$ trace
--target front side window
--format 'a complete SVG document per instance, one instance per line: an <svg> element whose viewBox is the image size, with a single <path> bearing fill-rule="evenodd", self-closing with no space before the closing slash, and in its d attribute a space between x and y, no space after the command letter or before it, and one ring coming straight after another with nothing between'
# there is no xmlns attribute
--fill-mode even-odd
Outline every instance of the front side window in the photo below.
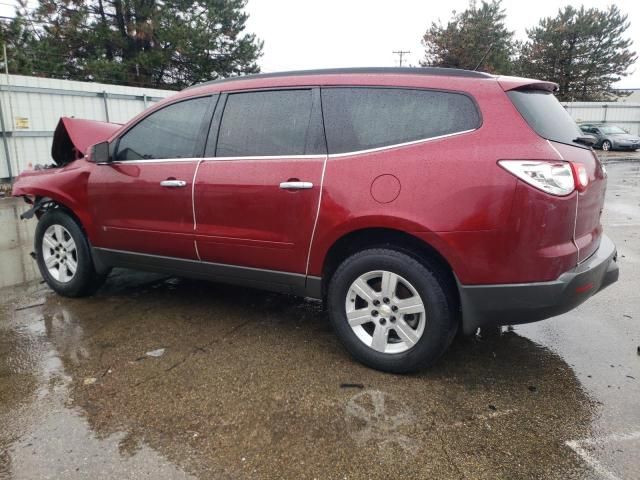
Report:
<svg viewBox="0 0 640 480"><path fill-rule="evenodd" d="M227 99L219 130L216 152L217 157L270 156L301 155L314 152L307 152L308 134L310 129L312 106L312 90L279 90L236 93L230 94Z"/></svg>
<svg viewBox="0 0 640 480"><path fill-rule="evenodd" d="M391 88L338 87L322 89L322 102L329 153L335 154L388 146L460 132L476 129L480 126L480 115L473 100L464 94L437 91Z"/></svg>
<svg viewBox="0 0 640 480"><path fill-rule="evenodd" d="M203 119L211 101L211 97L201 97L172 104L147 116L123 135L118 144L115 160L164 159L190 158L194 156Z"/></svg>

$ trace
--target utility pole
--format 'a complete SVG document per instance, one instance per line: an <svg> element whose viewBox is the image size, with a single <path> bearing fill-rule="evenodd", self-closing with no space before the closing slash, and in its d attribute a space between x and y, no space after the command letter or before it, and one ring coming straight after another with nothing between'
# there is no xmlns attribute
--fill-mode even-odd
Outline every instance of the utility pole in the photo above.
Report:
<svg viewBox="0 0 640 480"><path fill-rule="evenodd" d="M2 138L4 149L9 179L12 181L13 179L13 175L11 167L11 161L7 138L8 134L5 125L4 118L4 114L2 106L2 100L0 97L0 129L2 134ZM7 55L6 44L3 44L3 57L5 73L7 82L7 86L9 85L8 66L8 59ZM7 96L11 95L7 88ZM13 114L11 112L10 116L11 120L13 118Z"/></svg>
<svg viewBox="0 0 640 480"><path fill-rule="evenodd" d="M411 51L406 51L400 50L398 51L393 51L392 53L399 55L399 66L402 67L403 63L403 57L406 53L407 54L411 53Z"/></svg>

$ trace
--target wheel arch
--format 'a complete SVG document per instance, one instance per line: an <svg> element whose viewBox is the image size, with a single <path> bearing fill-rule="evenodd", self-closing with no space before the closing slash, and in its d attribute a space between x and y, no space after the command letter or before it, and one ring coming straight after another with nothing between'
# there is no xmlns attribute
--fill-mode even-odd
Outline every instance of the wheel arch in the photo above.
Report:
<svg viewBox="0 0 640 480"><path fill-rule="evenodd" d="M338 266L347 258L361 250L373 248L389 248L403 253L438 271L446 280L448 289L452 296L451 300L455 303L456 308L459 308L460 302L458 287L453 269L445 257L435 248L423 240L404 231L382 227L374 227L355 230L347 233L335 240L325 255L322 267L322 296L325 300L329 283Z"/></svg>
<svg viewBox="0 0 640 480"><path fill-rule="evenodd" d="M32 205L32 212L38 219L47 211L54 208L58 208L62 210L76 221L87 237L88 235L88 224L90 221L87 215L78 214L77 208L74 209L71 202L67 199L61 198L57 195L46 192L39 192L35 195L23 194L21 195L28 204ZM23 218L30 218L32 215L25 214Z"/></svg>
<svg viewBox="0 0 640 480"><path fill-rule="evenodd" d="M84 232L88 239L92 237L92 224L91 217L83 204L86 205L86 188L82 188L82 185L75 185L76 188L72 189L59 187L56 182L46 182L47 178L39 178L34 176L34 178L27 177L23 179L19 178L12 192L14 197L23 197L26 203L30 204L32 208L24 214L22 218L30 218L35 214L38 219L48 208L60 208L65 210L79 225ZM51 183L54 185L51 186L43 183Z"/></svg>

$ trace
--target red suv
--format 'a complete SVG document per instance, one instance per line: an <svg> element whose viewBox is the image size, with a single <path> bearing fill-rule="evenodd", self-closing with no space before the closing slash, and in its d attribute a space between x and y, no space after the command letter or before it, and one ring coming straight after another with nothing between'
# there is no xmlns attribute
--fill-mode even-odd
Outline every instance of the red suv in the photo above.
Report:
<svg viewBox="0 0 640 480"><path fill-rule="evenodd" d="M353 357L377 369L401 373L431 364L446 350L458 328L468 335L480 327L531 322L567 312L618 278L615 246L602 232L600 221L607 175L583 134L553 95L555 83L451 69L388 69L375 68L264 74L212 82L186 90L153 106L124 126L62 118L51 151L59 167L22 173L12 191L34 205L25 216L37 214L36 258L43 277L52 289L64 296L85 296L99 287L112 267L125 267L233 283L324 300L337 335Z"/></svg>

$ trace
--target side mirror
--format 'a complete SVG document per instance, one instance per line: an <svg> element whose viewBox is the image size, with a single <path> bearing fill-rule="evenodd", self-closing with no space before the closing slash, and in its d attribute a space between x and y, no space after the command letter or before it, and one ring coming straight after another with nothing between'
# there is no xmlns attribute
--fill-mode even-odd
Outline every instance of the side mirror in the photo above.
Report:
<svg viewBox="0 0 640 480"><path fill-rule="evenodd" d="M594 145L596 143L597 139L592 135L584 135L576 138L574 141L590 147Z"/></svg>
<svg viewBox="0 0 640 480"><path fill-rule="evenodd" d="M91 161L97 164L103 164L110 163L111 161L109 150L109 143L106 141L96 144L91 147Z"/></svg>

